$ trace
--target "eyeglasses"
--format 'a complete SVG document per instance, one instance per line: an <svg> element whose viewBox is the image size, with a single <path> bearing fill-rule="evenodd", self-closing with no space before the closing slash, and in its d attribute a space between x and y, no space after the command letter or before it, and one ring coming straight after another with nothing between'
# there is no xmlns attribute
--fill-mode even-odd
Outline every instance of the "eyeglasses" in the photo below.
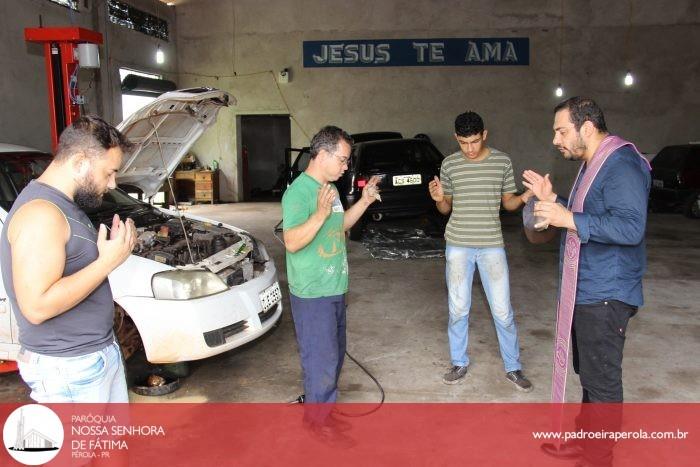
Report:
<svg viewBox="0 0 700 467"><path fill-rule="evenodd" d="M349 164L350 157L340 157L336 154L333 154L333 156L337 158L340 161L341 165L345 165L348 166Z"/></svg>

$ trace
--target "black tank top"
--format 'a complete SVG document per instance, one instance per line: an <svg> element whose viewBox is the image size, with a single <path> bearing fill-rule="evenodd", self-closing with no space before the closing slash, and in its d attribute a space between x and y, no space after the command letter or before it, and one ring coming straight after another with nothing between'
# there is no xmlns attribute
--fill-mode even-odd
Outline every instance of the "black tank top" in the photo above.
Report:
<svg viewBox="0 0 700 467"><path fill-rule="evenodd" d="M30 323L19 310L14 290L10 247L7 237L7 227L15 212L26 203L38 199L45 200L52 203L63 213L70 228L70 237L65 247L66 261L63 276L68 276L84 268L98 258L97 233L84 211L60 191L50 186L34 180L24 188L13 205L6 219L0 240L0 266L2 270L2 277L19 329L19 340L22 347L37 353L52 356L80 356L103 349L113 341L113 327L114 307L112 295L107 278L85 299L69 310L37 325ZM41 251L41 245L36 245L37 250Z"/></svg>

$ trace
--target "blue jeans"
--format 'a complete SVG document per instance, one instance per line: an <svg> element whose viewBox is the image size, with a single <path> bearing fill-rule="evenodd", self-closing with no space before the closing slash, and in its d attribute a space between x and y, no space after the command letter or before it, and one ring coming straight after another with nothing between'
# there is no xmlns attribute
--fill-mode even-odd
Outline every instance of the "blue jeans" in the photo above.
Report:
<svg viewBox="0 0 700 467"><path fill-rule="evenodd" d="M304 422L311 424L324 425L338 396L337 384L343 364L346 345L346 308L344 295L316 298L301 298L290 294L291 307L303 373L305 397L305 407Z"/></svg>
<svg viewBox="0 0 700 467"><path fill-rule="evenodd" d="M469 319L474 271L478 268L494 321L501 355L506 372L522 369L519 354L519 345L513 310L510 301L509 277L506 255L503 247L493 248L471 248L446 245L446 279L448 291L449 322L448 333L452 365L466 366L470 363L467 353Z"/></svg>
<svg viewBox="0 0 700 467"><path fill-rule="evenodd" d="M49 356L22 350L18 358L18 366L22 378L31 390L30 397L40 403L74 402L95 403L115 402L128 403L128 393L122 356L117 343L112 343L101 350L80 356L72 357Z"/></svg>

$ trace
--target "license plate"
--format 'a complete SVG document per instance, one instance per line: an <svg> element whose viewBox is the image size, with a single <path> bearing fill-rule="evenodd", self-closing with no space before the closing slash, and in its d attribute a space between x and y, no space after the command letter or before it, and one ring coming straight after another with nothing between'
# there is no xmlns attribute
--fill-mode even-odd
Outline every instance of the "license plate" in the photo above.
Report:
<svg viewBox="0 0 700 467"><path fill-rule="evenodd" d="M393 176L392 180L393 186L398 186L417 185L421 184L422 180L421 174L410 174L412 175L407 175Z"/></svg>
<svg viewBox="0 0 700 467"><path fill-rule="evenodd" d="M281 293L279 285L276 281L272 286L269 287L259 294L263 312L268 310L281 300Z"/></svg>
<svg viewBox="0 0 700 467"><path fill-rule="evenodd" d="M663 188L664 185L663 180L654 179L652 180L654 188Z"/></svg>

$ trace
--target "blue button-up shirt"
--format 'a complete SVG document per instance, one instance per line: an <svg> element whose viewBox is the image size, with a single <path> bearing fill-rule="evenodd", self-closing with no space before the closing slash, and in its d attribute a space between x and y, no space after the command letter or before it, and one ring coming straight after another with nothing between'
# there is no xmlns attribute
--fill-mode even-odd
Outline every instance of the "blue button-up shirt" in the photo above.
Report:
<svg viewBox="0 0 700 467"><path fill-rule="evenodd" d="M574 220L581 243L577 288L576 304L587 304L611 300L618 300L630 305L639 307L643 304L642 277L646 269L645 234L647 207L651 178L647 165L628 145L617 150L606 160L592 184L585 199L583 212L574 214ZM564 230L561 239L560 268L562 263L566 234ZM567 200L560 197L558 201L566 206ZM577 182L574 190L579 190Z"/></svg>

